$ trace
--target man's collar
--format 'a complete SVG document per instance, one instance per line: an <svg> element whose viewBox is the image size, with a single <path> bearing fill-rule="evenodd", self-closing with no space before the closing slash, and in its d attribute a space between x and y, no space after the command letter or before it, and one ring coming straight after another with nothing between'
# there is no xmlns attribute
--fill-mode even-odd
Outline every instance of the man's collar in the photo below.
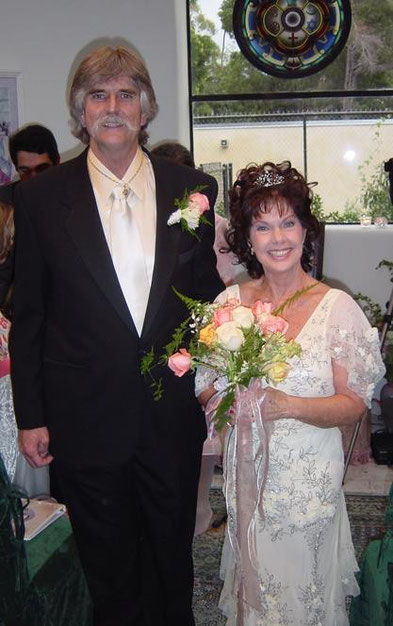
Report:
<svg viewBox="0 0 393 626"><path fill-rule="evenodd" d="M143 168L143 161L145 161L145 155L139 146L133 159L123 177L119 178L101 162L91 149L88 149L87 160L88 169L91 181L94 187L98 189L100 194L105 200L109 200L113 190L116 186L128 184L139 198L143 198ZM139 175L138 169L142 175Z"/></svg>

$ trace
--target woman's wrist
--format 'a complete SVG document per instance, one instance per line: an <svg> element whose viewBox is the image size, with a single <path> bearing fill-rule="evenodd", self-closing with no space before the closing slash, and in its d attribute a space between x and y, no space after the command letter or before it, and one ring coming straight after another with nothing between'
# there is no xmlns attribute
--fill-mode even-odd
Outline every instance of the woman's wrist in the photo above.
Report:
<svg viewBox="0 0 393 626"><path fill-rule="evenodd" d="M285 419L299 419L301 414L300 405L303 398L295 396L291 396L285 395L286 401L284 411L285 415Z"/></svg>
<svg viewBox="0 0 393 626"><path fill-rule="evenodd" d="M203 408L205 408L205 407L212 396L216 394L216 389L212 386L199 393L198 400L199 401Z"/></svg>

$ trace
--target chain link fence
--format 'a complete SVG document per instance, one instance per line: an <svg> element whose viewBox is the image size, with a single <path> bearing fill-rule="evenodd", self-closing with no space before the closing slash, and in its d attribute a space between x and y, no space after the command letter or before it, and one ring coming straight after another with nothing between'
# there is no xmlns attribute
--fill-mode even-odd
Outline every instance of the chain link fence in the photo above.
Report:
<svg viewBox="0 0 393 626"><path fill-rule="evenodd" d="M304 173L308 181L319 183L313 191L318 195L321 208L324 214L342 214L349 210L356 211L360 216L364 209L364 197L365 185L379 173L381 184L388 186L387 175L382 174L383 164L393 156L393 123L391 111L377 112L333 112L324 113L252 115L195 116L193 128L195 162L199 167L215 176L219 184L218 210L225 214L227 207L227 191L239 170L250 163L261 163L265 161L281 162L288 159L298 169Z"/></svg>

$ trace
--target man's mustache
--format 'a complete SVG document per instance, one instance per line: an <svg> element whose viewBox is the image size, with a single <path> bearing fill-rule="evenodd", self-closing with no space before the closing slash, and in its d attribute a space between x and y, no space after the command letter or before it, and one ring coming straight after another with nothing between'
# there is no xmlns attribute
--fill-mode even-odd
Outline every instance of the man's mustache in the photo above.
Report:
<svg viewBox="0 0 393 626"><path fill-rule="evenodd" d="M96 130L101 127L107 125L121 125L126 126L128 130L139 130L129 119L117 114L110 114L108 115L104 115L100 117L94 122L93 126L93 130Z"/></svg>

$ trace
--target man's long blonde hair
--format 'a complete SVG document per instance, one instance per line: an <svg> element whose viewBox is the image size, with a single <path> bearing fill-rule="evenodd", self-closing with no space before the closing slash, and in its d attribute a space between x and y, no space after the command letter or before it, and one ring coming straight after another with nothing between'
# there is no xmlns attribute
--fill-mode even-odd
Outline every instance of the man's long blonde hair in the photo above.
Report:
<svg viewBox="0 0 393 626"><path fill-rule="evenodd" d="M126 76L132 80L140 91L140 100L142 113L146 118L146 123L141 129L139 135L139 142L141 146L147 142L148 136L146 129L149 122L153 120L159 110L156 100L149 73L142 59L135 52L123 47L114 48L107 46L96 49L81 62L75 74L70 91L69 104L72 121L72 134L86 144L89 144L89 135L81 121L86 95L100 83L122 76Z"/></svg>

